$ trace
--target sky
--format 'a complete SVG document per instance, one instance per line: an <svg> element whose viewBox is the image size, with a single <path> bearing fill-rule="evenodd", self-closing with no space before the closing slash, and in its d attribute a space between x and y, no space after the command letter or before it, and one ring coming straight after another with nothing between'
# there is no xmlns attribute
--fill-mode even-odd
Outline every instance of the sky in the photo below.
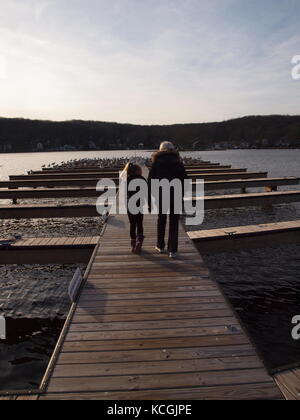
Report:
<svg viewBox="0 0 300 420"><path fill-rule="evenodd" d="M217 121L249 115L286 114L300 114L300 81L292 78L292 57L300 54L300 0L9 0L0 0L0 116L58 120L76 119L123 122L138 124L164 124Z"/></svg>

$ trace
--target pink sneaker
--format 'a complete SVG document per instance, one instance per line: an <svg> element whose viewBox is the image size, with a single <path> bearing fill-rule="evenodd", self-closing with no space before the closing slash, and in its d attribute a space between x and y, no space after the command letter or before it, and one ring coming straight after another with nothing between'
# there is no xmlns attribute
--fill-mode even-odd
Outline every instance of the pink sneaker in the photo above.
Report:
<svg viewBox="0 0 300 420"><path fill-rule="evenodd" d="M139 236L137 239L136 243L135 252L137 254L141 254L142 250L142 248L144 240L144 236Z"/></svg>
<svg viewBox="0 0 300 420"><path fill-rule="evenodd" d="M136 240L134 239L131 240L132 253L135 253L136 244Z"/></svg>

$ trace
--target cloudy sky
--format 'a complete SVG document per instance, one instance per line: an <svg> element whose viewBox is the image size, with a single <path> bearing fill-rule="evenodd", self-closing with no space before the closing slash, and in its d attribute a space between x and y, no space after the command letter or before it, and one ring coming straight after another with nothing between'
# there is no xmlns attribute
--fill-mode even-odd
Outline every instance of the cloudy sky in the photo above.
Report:
<svg viewBox="0 0 300 420"><path fill-rule="evenodd" d="M0 115L60 120L71 119L88 119L149 124L164 123L217 121L252 114L300 114L300 80L296 81L291 78L292 57L300 54L300 0L10 0L0 0Z"/></svg>

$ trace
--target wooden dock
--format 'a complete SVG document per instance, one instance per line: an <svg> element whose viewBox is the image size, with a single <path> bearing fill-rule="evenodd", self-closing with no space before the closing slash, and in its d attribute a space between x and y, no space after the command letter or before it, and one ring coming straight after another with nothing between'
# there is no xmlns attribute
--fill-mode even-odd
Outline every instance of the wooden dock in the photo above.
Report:
<svg viewBox="0 0 300 420"><path fill-rule="evenodd" d="M38 251L41 263L74 263L82 255L82 262L89 262L84 285L78 302L73 305L38 393L0 395L0 400L53 400L101 399L108 400L270 399L300 399L300 376L298 369L275 375L276 383L266 370L258 356L254 347L219 287L211 278L192 240L206 248L208 243L236 244L240 241L272 235L272 244L276 235L299 235L299 221L255 226L238 227L189 233L191 240L181 225L179 238L180 252L178 260L170 260L167 255L156 254L154 248L156 237L156 216L145 216L145 230L146 238L143 255L139 256L131 253L127 216L110 216L102 237L84 238L26 238L0 248L0 263L35 264ZM242 194L205 196L205 210L251 206L262 206L300 201L300 191L277 191L278 186L299 185L299 177L267 178L267 172L249 172L245 169L232 169L230 165L202 161L201 164L187 166L187 172L192 180L205 179L205 190L242 189ZM11 176L11 181L1 181L0 199L79 197L98 197L95 186L99 178L113 176L118 181L118 168L81 167L60 171L45 168L25 176ZM99 217L94 204L50 205L27 204L0 206L1 219ZM266 188L264 193L246 193L247 188ZM23 254L22 261L16 259L16 253Z"/></svg>
<svg viewBox="0 0 300 420"><path fill-rule="evenodd" d="M269 206L287 203L300 202L300 190L296 190L294 191L285 191L271 192L257 193L239 194L225 195L205 196L205 210L218 209L228 208L247 207L255 206L260 207ZM192 200L197 200L197 197Z"/></svg>
<svg viewBox="0 0 300 420"><path fill-rule="evenodd" d="M80 188L68 187L63 188L33 188L11 189L0 189L0 199L9 199L13 200L24 199L43 199L47 198L92 197L98 197L99 194L94 187L84 187ZM278 187L295 185L299 185L300 178L294 177L288 177L284 178L264 178L241 180L237 180L207 181L204 183L205 187L205 191L227 190L240 189L245 194L247 188L265 188L267 192L277 191Z"/></svg>
<svg viewBox="0 0 300 420"><path fill-rule="evenodd" d="M284 186L299 185L300 178L296 177L279 177L275 178L259 178L239 180L232 180L210 181L205 181L205 191L227 190L238 189L242 190L242 193L246 193L248 188L265 188L267 192L271 192L276 191L279 187Z"/></svg>
<svg viewBox="0 0 300 420"><path fill-rule="evenodd" d="M102 173L116 171L116 172L121 171L125 168L118 167L120 168L97 168L91 167L93 168L84 168L62 169L61 170L55 169L45 169L41 171L31 171L27 174L45 174L43 175L50 174L58 174L79 173L77 172L84 173L89 172L91 173L100 172ZM222 165L219 163L212 163L210 164L199 164L190 166L186 165L186 170L215 169L229 169L233 166L229 165Z"/></svg>
<svg viewBox="0 0 300 420"><path fill-rule="evenodd" d="M63 264L88 263L95 247L99 240L99 236L94 237L88 236L83 237L54 237L24 238L16 240L12 239L8 240L4 238L0 238L0 264Z"/></svg>
<svg viewBox="0 0 300 420"><path fill-rule="evenodd" d="M55 187L59 188L64 187L78 186L85 187L96 187L97 184L100 178L98 176L95 178L83 178L81 177L77 179L73 177L70 180L68 176L66 178L62 177L58 179L48 179L47 177L40 179L30 179L16 180L0 181L0 188L10 188L12 189L29 187L34 188L49 187L47 188ZM265 178L267 177L267 172L232 172L209 173L198 172L194 173L189 173L188 177L195 181L201 179L208 181L226 180L233 179L242 179ZM112 178L109 175L108 178L113 179L117 184L119 181L119 177Z"/></svg>
<svg viewBox="0 0 300 420"><path fill-rule="evenodd" d="M180 254L178 260L169 260L168 256L156 254L154 248L156 237L156 216L145 216L146 241L143 254L139 256L130 253L127 216L111 216L87 273L87 279L77 305L73 307L43 383L47 392L40 396L40 400L105 399L127 400L152 399L281 399L282 395L260 361L250 341L216 283L212 281L203 261L181 226L180 233Z"/></svg>
<svg viewBox="0 0 300 420"><path fill-rule="evenodd" d="M30 204L24 205L0 205L0 219L13 219L18 220L22 219L59 218L100 217L96 209L95 204L54 205ZM287 203L300 202L300 190L294 191L286 191L249 194L218 195L214 196L205 196L204 202L205 210L257 206L263 207ZM193 201L198 200L195 197Z"/></svg>
<svg viewBox="0 0 300 420"><path fill-rule="evenodd" d="M197 243L198 248L202 254L228 251L231 250L238 250L248 248L253 248L264 247L268 244L272 243L273 246L281 245L291 243L300 243L300 220L295 221L293 221L253 225L232 227L207 230L192 231L188 232L190 239Z"/></svg>
<svg viewBox="0 0 300 420"><path fill-rule="evenodd" d="M56 173L37 174L19 175L10 175L9 178L12 181L37 180L50 179L96 179L98 180L102 178L115 178L119 176L119 171L103 172L88 172L66 173L62 172ZM204 174L202 175L211 174L217 174L226 172L225 170L218 168L214 168L212 169L203 169L199 170L199 174ZM247 169L231 169L227 171L227 172L232 173L243 173L247 172ZM196 173L196 169L187 169L187 174L191 173L194 174Z"/></svg>
<svg viewBox="0 0 300 420"><path fill-rule="evenodd" d="M300 370L299 368L297 369L291 369L287 371L283 372L280 373L275 376L275 380L280 389L287 400L300 400Z"/></svg>
<svg viewBox="0 0 300 420"><path fill-rule="evenodd" d="M91 166L85 166L79 165L81 166L54 168L42 168L42 173L43 172L70 172L83 171L81 170L88 171L111 171L112 169L111 167ZM205 167L215 167L220 166L220 163L213 163L209 161L202 161L195 163L186 165L186 168ZM124 169L124 166L114 166L113 169L122 170ZM29 171L34 173L37 172L41 172L41 171ZM148 163L150 166L150 159Z"/></svg>
<svg viewBox="0 0 300 420"><path fill-rule="evenodd" d="M208 241L220 240L234 238L265 235L270 233L295 232L300 231L300 220L291 221L254 225L232 227L208 230L192 231L188 232L190 239L197 242Z"/></svg>

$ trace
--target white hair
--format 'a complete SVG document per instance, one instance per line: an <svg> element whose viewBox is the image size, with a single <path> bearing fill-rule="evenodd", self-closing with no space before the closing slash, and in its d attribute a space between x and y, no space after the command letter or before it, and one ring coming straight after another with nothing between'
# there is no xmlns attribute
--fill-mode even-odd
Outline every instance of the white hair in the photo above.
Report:
<svg viewBox="0 0 300 420"><path fill-rule="evenodd" d="M164 141L166 142L161 143L159 150L160 151L164 152L168 152L175 151L175 147L174 144L168 141Z"/></svg>

